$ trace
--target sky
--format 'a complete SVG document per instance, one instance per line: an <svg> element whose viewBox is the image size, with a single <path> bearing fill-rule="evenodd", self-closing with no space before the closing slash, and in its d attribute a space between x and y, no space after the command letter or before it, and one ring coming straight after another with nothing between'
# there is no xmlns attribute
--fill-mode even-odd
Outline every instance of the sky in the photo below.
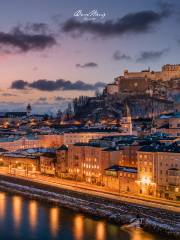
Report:
<svg viewBox="0 0 180 240"><path fill-rule="evenodd" d="M23 110L29 101L33 106L34 112L55 112L59 109L64 109L68 102L80 95L85 95L92 96L97 88L102 89L104 83L111 83L117 75L122 75L124 70L135 71L145 70L149 67L154 70L160 70L162 66L167 63L176 64L180 63L180 35L179 31L180 17L180 0L163 1L151 0L90 0L25 0L0 0L0 111L9 110Z"/></svg>

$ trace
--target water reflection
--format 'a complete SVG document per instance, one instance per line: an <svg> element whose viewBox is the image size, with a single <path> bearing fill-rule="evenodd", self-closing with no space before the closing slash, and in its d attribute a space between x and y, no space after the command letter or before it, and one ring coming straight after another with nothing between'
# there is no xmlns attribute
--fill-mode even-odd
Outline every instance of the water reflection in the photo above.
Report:
<svg viewBox="0 0 180 240"><path fill-rule="evenodd" d="M64 208L52 207L50 205L46 204L33 200L32 201L16 196L9 195L4 193L0 193L0 239L7 240L19 239L26 240L38 239L49 240L55 239L60 240L108 240L165 240L166 238L147 233L140 229L124 230L118 225L110 224L108 222L100 220L95 220L82 214L78 214ZM173 238L168 238L168 240L173 240Z"/></svg>
<svg viewBox="0 0 180 240"><path fill-rule="evenodd" d="M151 234L145 233L144 233L142 229L138 229L139 228L135 229L131 229L130 231L127 232L129 232L131 236L131 240L153 240L154 238Z"/></svg>
<svg viewBox="0 0 180 240"><path fill-rule="evenodd" d="M74 222L74 235L76 240L82 240L84 235L83 229L84 225L84 220L82 215L77 215L76 217L75 215Z"/></svg>
<svg viewBox="0 0 180 240"><path fill-rule="evenodd" d="M1 192L0 193L0 218L2 221L5 216L6 206L6 194Z"/></svg>
<svg viewBox="0 0 180 240"><path fill-rule="evenodd" d="M32 200L31 202L30 200L29 207L29 220L30 226L32 231L34 231L35 227L36 229L37 221L37 212L38 214L37 210L38 212L37 206L37 202Z"/></svg>
<svg viewBox="0 0 180 240"><path fill-rule="evenodd" d="M105 223L101 221L99 222L97 222L96 235L96 240L106 240L105 227Z"/></svg>
<svg viewBox="0 0 180 240"><path fill-rule="evenodd" d="M55 207L54 207L50 209L50 229L53 237L56 237L59 229L60 228L59 215L59 208Z"/></svg>
<svg viewBox="0 0 180 240"><path fill-rule="evenodd" d="M13 196L12 202L13 204L13 216L14 224L17 229L20 227L22 216L22 198L18 196Z"/></svg>

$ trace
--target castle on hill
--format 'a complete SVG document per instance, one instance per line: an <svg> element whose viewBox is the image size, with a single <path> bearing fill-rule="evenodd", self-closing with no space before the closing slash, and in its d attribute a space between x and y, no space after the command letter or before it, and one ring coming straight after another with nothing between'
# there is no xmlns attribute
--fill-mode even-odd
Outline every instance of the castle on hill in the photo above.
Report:
<svg viewBox="0 0 180 240"><path fill-rule="evenodd" d="M115 78L113 83L107 84L106 88L105 90L107 94L112 95L121 92L145 92L149 91L150 95L152 90L153 89L152 84L153 81L157 83L157 85L161 84L161 86L159 89L164 87L168 87L168 82L171 81L171 85L173 84L177 86L179 86L180 78L180 64L175 65L167 64L162 67L161 71L151 71L150 69L141 71L142 72L130 72L127 70L124 71L124 75L123 76L119 76Z"/></svg>

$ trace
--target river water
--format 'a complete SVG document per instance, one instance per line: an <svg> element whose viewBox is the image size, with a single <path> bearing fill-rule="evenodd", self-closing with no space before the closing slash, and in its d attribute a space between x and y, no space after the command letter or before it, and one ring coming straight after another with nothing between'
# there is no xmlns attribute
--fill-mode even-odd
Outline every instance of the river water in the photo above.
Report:
<svg viewBox="0 0 180 240"><path fill-rule="evenodd" d="M66 240L137 240L170 240L170 239L147 233L140 229L134 229L122 230L119 226L105 222L107 221L94 219L85 215L72 212L71 210L52 206L33 200L26 199L20 196L14 195L10 195L0 191L0 240L49 240L53 239Z"/></svg>

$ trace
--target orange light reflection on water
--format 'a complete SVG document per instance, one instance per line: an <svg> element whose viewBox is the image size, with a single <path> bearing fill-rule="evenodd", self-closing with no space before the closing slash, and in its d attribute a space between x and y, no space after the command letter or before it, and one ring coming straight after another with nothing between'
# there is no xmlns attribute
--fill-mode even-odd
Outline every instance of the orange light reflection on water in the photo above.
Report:
<svg viewBox="0 0 180 240"><path fill-rule="evenodd" d="M20 228L19 227L21 223L22 215L22 198L18 196L14 196L12 199L13 203L13 217L14 223L16 227L16 228Z"/></svg>
<svg viewBox="0 0 180 240"><path fill-rule="evenodd" d="M50 211L50 229L53 236L54 237L56 237L60 227L59 210L60 212L59 208L53 207L55 208L51 208Z"/></svg>
<svg viewBox="0 0 180 240"><path fill-rule="evenodd" d="M37 206L37 202L32 200L31 202L30 200L29 207L29 221L31 229L34 230L37 225L37 212L38 214L37 210L38 212Z"/></svg>
<svg viewBox="0 0 180 240"><path fill-rule="evenodd" d="M74 231L75 239L78 240L82 240L84 236L84 229L83 231L84 225L84 220L82 215L77 215L74 219Z"/></svg>
<svg viewBox="0 0 180 240"><path fill-rule="evenodd" d="M5 215L6 207L6 194L4 193L0 193L0 218L2 221Z"/></svg>
<svg viewBox="0 0 180 240"><path fill-rule="evenodd" d="M106 227L104 222L101 221L97 223L96 234L96 240L106 240L106 238L105 227Z"/></svg>

